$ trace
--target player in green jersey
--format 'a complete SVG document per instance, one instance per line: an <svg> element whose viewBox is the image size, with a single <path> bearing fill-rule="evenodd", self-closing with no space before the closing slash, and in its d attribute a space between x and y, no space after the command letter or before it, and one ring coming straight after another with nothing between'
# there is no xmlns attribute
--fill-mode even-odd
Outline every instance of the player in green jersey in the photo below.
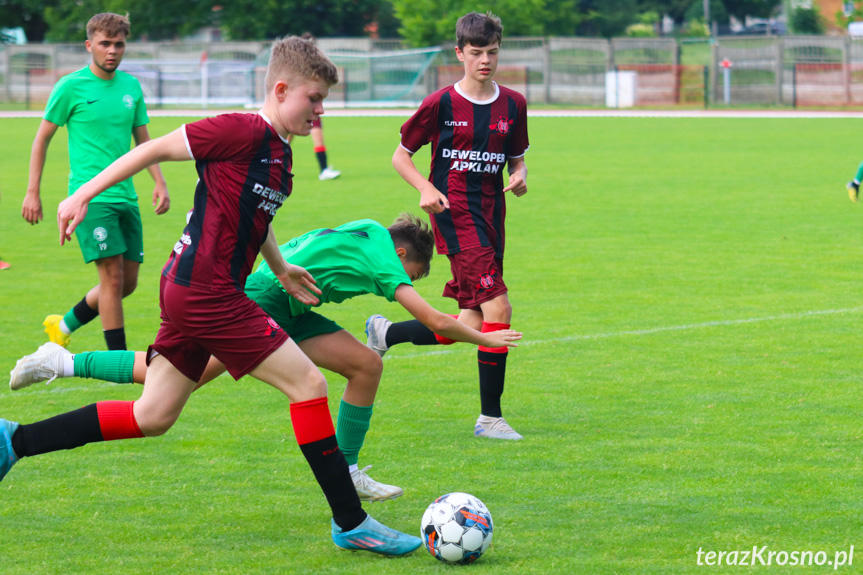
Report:
<svg viewBox="0 0 863 575"><path fill-rule="evenodd" d="M28 187L22 206L22 216L33 225L43 219L40 191L42 174L50 142L59 127L67 125L70 169L68 191L70 195L129 150L131 137L138 145L150 139L146 125L149 121L140 84L134 77L117 69L122 59L130 28L128 17L103 12L88 21L86 47L93 56L89 65L60 79L54 87L32 146ZM75 231L86 264L95 260L100 282L63 316L50 314L43 323L50 341L66 346L71 333L100 315L108 350L126 349L122 299L132 293L137 285L139 266L143 261L143 237L137 197L131 178L114 186L95 198L86 218ZM167 213L170 203L168 189L157 163L148 169L155 183L152 201L156 214Z"/></svg>
<svg viewBox="0 0 863 575"><path fill-rule="evenodd" d="M856 174L853 180L849 181L846 185L850 200L857 203L859 196L859 188L863 179L863 162L858 167Z"/></svg>
<svg viewBox="0 0 863 575"><path fill-rule="evenodd" d="M279 247L282 255L293 264L302 266L313 275L321 292L316 307L324 303L339 303L357 295L373 294L399 303L428 328L445 337L474 344L515 347L522 334L511 330L482 333L431 307L413 288L412 282L428 275L433 249L433 235L427 224L412 215L401 215L388 229L371 219L351 222L333 229L318 229L291 240ZM402 488L373 481L358 465L358 456L370 424L373 403L382 374L383 364L379 355L331 320L313 311L312 307L289 296L264 261L247 280L245 292L291 336L303 352L318 366L342 375L347 381L337 420L336 438L350 468L352 478L361 500L385 500L401 496ZM46 343L36 352L19 360L11 373L10 388L16 390L40 381L51 381L58 377L94 378L121 383L143 383L147 368L144 352L88 352L73 354L56 344ZM224 365L212 356L198 387L226 371Z"/></svg>

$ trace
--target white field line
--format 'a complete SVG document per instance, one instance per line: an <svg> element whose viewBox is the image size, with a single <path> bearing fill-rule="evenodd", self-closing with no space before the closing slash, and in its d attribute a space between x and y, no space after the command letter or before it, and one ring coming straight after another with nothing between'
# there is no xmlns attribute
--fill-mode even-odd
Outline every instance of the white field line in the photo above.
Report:
<svg viewBox="0 0 863 575"><path fill-rule="evenodd" d="M605 339L619 337L648 335L665 332L690 330L765 322L802 319L810 317L855 313L863 312L863 306L851 308L824 310L817 310L760 317L713 321L700 323L660 327L645 329L568 336L541 340L527 340L519 342L519 346L529 346L555 344L582 340ZM390 355L385 356L384 360L397 360L449 354L468 349L464 346L447 349L438 349L434 351L426 351L394 356Z"/></svg>

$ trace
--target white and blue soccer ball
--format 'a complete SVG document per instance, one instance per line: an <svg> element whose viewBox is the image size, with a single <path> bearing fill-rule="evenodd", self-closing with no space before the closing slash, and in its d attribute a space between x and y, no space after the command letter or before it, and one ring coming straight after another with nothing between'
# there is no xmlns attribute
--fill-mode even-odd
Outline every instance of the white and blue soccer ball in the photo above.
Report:
<svg viewBox="0 0 863 575"><path fill-rule="evenodd" d="M491 545L493 532L493 524L491 515L487 507L477 498L467 493L455 492L441 496L429 505L422 518L421 525L421 537L427 550L437 559L446 563L465 564L475 562Z"/></svg>

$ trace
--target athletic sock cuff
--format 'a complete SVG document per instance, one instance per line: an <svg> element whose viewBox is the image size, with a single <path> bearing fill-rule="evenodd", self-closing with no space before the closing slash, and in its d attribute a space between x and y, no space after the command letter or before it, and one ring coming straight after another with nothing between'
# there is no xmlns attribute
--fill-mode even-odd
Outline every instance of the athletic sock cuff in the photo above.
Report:
<svg viewBox="0 0 863 575"><path fill-rule="evenodd" d="M506 323L488 322L482 321L481 333L487 333L511 328L511 324ZM483 346L479 346L479 350L481 351L499 354L508 353L509 348L505 346L493 348Z"/></svg>
<svg viewBox="0 0 863 575"><path fill-rule="evenodd" d="M126 401L104 401L96 403L100 429L105 441L144 437L134 417L134 402Z"/></svg>
<svg viewBox="0 0 863 575"><path fill-rule="evenodd" d="M369 427L373 410L373 406L357 406L341 400L338 415L338 427L352 431L356 430L367 431Z"/></svg>
<svg viewBox="0 0 863 575"><path fill-rule="evenodd" d="M300 446L315 442L335 435L334 429L326 397L290 404L291 419L297 442Z"/></svg>

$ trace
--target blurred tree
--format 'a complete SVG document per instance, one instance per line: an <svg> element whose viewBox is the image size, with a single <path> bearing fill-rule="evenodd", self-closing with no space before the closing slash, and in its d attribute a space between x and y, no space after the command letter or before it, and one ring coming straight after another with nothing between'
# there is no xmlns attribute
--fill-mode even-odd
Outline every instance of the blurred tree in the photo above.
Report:
<svg viewBox="0 0 863 575"><path fill-rule="evenodd" d="M295 0L288 2L281 0L233 0L224 4L220 15L222 27L230 39L268 39L293 34L308 32L320 37L327 36L357 37L366 36L366 27L382 14L391 31L395 28L389 16L391 9L381 8L382 0Z"/></svg>
<svg viewBox="0 0 863 575"><path fill-rule="evenodd" d="M455 23L463 15L472 11L486 12L488 5L469 0L393 0L396 15L401 22L400 35L412 46L426 46L455 43ZM557 34L574 35L576 25L581 19L575 7L582 3L578 0L498 0L491 11L502 18L504 29L504 38L516 36L538 36L546 34L548 29L553 28Z"/></svg>
<svg viewBox="0 0 863 575"><path fill-rule="evenodd" d="M742 20L747 16L759 18L769 18L775 15L783 1L781 0L721 0L728 14Z"/></svg>
<svg viewBox="0 0 863 575"><path fill-rule="evenodd" d="M813 7L808 8L798 7L792 11L790 22L792 31L797 34L802 34L819 35L825 33L825 26L818 9Z"/></svg>
<svg viewBox="0 0 863 575"><path fill-rule="evenodd" d="M0 0L0 21L3 27L13 28L22 27L29 42L40 42L44 40L48 26L43 15L47 6L54 4L56 0Z"/></svg>
<svg viewBox="0 0 863 575"><path fill-rule="evenodd" d="M701 0L638 0L638 12L654 11L662 15L667 15L673 19L676 23L681 24L687 20L687 12L695 4L703 11L703 6Z"/></svg>

